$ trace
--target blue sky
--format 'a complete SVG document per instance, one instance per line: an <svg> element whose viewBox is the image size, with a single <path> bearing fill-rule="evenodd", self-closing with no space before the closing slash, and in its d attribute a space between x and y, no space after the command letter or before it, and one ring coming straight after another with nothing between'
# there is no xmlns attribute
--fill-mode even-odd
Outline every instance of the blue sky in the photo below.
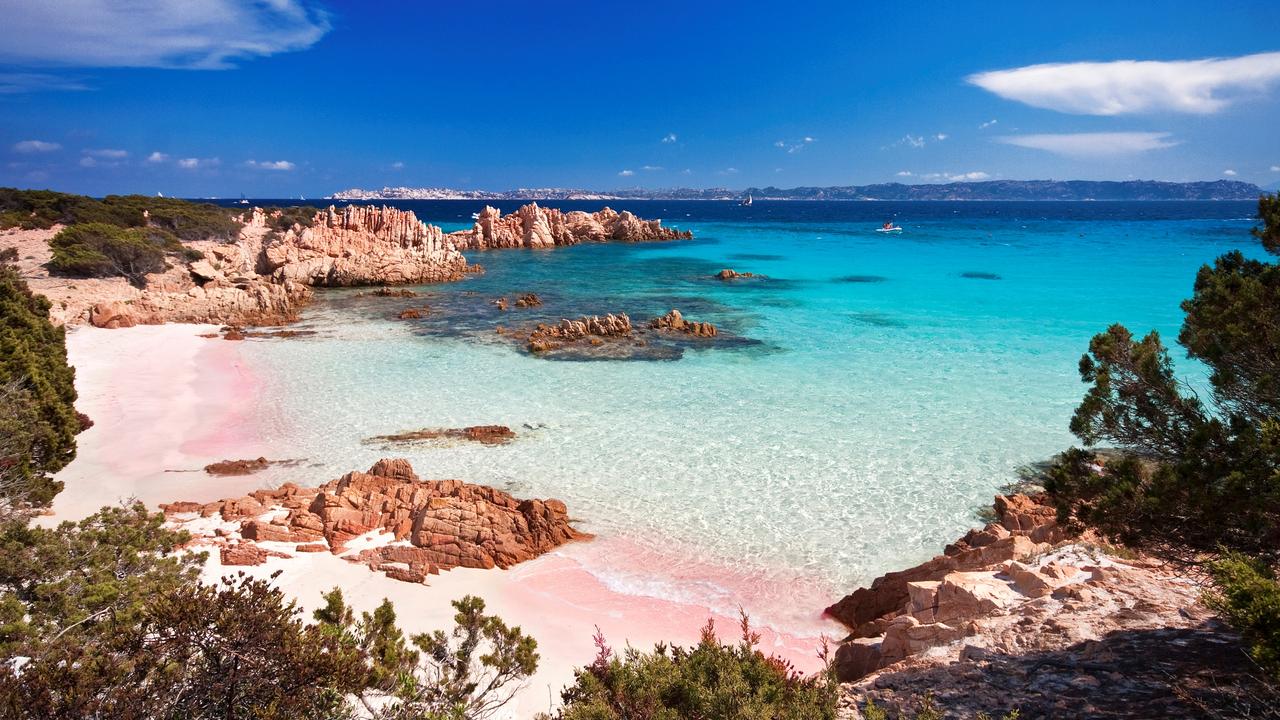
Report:
<svg viewBox="0 0 1280 720"><path fill-rule="evenodd" d="M747 187L944 181L951 179L1241 179L1268 185L1280 181L1280 43L1271 2L1014 3L492 2L313 2L306 0L0 1L0 184L91 193L136 192L186 196L317 196L347 187L397 185L506 189L517 187Z"/></svg>

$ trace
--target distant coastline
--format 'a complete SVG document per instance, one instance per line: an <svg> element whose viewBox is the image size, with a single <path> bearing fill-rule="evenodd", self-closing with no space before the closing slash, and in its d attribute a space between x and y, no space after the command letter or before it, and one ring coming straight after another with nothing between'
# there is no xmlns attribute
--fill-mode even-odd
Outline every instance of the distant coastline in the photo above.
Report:
<svg viewBox="0 0 1280 720"><path fill-rule="evenodd" d="M806 186L784 189L771 186L762 188L751 187L740 190L721 188L630 189L608 191L556 188L523 188L505 191L463 190L444 188L385 187L375 190L352 188L333 193L325 199L341 200L737 200L749 196L757 200L896 201L1157 201L1180 200L1254 200L1264 191L1253 183L1227 180L1188 182L1172 182L1143 180L1115 181L996 180L992 181L908 185L900 183L822 187Z"/></svg>

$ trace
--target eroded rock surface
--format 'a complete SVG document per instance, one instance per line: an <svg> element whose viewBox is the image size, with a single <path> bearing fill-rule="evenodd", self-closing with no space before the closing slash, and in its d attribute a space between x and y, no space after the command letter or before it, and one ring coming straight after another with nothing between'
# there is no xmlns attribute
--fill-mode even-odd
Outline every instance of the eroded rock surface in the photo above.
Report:
<svg viewBox="0 0 1280 720"><path fill-rule="evenodd" d="M1196 702L1177 695L1180 674L1193 683L1215 664L1196 663L1183 645L1165 647L1164 642L1191 643L1223 653L1233 649L1238 666L1244 656L1231 636L1200 603L1200 586L1174 569L1136 555L1122 557L1070 536L1057 524L1053 509L1024 494L995 498L996 522L970 532L933 559L907 570L886 574L827 609L827 613L853 629L834 654L837 676L844 682L843 703L854 718L869 699L893 716L913 712L927 695L955 717L971 717L982 711L997 718L1016 708L1023 717L1200 717Z"/></svg>
<svg viewBox="0 0 1280 720"><path fill-rule="evenodd" d="M719 333L712 323L686 320L678 309L673 309L661 317L653 318L649 323L649 327L653 329L679 332L696 337L714 337Z"/></svg>
<svg viewBox="0 0 1280 720"><path fill-rule="evenodd" d="M503 216L498 209L486 206L480 213L472 229L448 235L460 250L481 250L507 248L546 248L590 242L618 241L625 242L661 241L692 238L691 232L663 227L660 220L643 220L627 211L617 212L609 208L593 213L578 211L562 212L557 209L543 208L534 203L519 208L515 213Z"/></svg>
<svg viewBox="0 0 1280 720"><path fill-rule="evenodd" d="M195 546L217 546L226 564L259 564L273 553L314 552L323 549L409 582L422 582L428 575L457 567L506 568L544 553L564 543L591 537L572 528L565 505L557 500L521 500L494 488L452 480L420 480L406 460L379 460L367 473L353 472L313 489L292 484L206 504L179 502L161 506L170 522L193 532Z"/></svg>
<svg viewBox="0 0 1280 720"><path fill-rule="evenodd" d="M492 445L505 444L515 438L516 433L505 425L484 425L459 428L431 428L369 438L366 442L381 443L410 443L433 440L463 440Z"/></svg>

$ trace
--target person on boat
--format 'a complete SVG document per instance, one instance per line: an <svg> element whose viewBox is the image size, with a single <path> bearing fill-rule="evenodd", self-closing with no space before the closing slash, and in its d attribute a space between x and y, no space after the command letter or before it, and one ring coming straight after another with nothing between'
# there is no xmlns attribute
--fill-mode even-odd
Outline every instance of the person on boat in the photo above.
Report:
<svg viewBox="0 0 1280 720"><path fill-rule="evenodd" d="M894 226L892 221L887 221L889 222L885 222L882 226L884 230L888 230L893 229Z"/></svg>

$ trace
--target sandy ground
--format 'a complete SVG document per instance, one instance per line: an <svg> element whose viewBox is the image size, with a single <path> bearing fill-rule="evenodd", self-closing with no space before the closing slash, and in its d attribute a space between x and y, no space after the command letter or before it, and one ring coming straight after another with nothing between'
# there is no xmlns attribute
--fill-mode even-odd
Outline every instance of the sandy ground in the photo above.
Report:
<svg viewBox="0 0 1280 720"><path fill-rule="evenodd" d="M243 494L263 484L256 476L221 478L208 476L200 468L215 460L274 456L258 437L253 403L256 382L239 355L239 343L199 337L216 327L172 324L112 330L79 327L68 334L69 357L77 372L78 407L96 423L79 437L78 458L56 477L67 485L42 523L79 519L106 505L137 498L151 507L174 500L210 501ZM573 668L589 662L594 653L592 636L598 626L613 648L650 648L658 641L691 644L708 618L712 616L723 639L737 639L737 618L714 614L706 607L614 591L586 570L574 557L589 548L579 543L505 571L457 569L430 578L428 586L404 583L325 553L302 553L245 570L263 578L280 569L276 584L309 612L320 603L322 592L338 585L357 610L370 610L387 597L395 603L402 628L413 634L451 626L451 601L470 593L482 597L492 611L538 639L541 668L518 697L508 717L525 718L558 702L560 689L572 679ZM762 630L762 649L782 654L802 669L814 669L821 640L817 631L799 637ZM634 557L635 568L652 567L659 559L637 555L623 539L605 537L591 541L590 551L611 553L614 558ZM214 557L204 571L210 581L227 572ZM825 598L803 597L796 602L821 608ZM706 582L721 582L717 568L706 568Z"/></svg>

